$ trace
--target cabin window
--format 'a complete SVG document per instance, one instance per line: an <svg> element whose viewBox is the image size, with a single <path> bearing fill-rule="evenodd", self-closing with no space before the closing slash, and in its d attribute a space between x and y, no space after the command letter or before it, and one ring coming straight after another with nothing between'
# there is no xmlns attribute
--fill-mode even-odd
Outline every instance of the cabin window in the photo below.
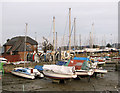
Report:
<svg viewBox="0 0 120 93"><path fill-rule="evenodd" d="M21 72L23 71L19 69L18 71Z"/></svg>

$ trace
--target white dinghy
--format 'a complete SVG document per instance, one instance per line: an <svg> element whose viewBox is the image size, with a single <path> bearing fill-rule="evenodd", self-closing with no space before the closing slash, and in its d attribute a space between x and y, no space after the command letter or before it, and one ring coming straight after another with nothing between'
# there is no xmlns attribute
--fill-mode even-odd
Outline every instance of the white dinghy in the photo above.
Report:
<svg viewBox="0 0 120 93"><path fill-rule="evenodd" d="M35 77L38 77L43 78L45 76L36 69L30 68L17 67L19 68L15 68L10 72L13 74L17 76L18 76L30 79L35 79Z"/></svg>

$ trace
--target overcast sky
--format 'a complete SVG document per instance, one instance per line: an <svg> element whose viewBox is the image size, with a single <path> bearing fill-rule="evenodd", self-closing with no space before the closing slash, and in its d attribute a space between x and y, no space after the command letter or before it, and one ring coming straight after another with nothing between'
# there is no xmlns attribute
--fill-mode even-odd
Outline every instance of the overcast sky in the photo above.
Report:
<svg viewBox="0 0 120 93"><path fill-rule="evenodd" d="M9 2L6 2L2 3L2 39L1 43L4 44L9 37L9 39L15 36L21 36L25 34L25 24L27 21L28 25L28 30L27 35L33 38L37 37L37 39L38 43L42 42L42 38L43 36L47 38L51 43L53 34L52 31L52 26L53 16L55 16L55 30L58 34L58 43L61 47L63 40L66 45L68 42L69 26L69 22L68 18L69 8L71 8L71 22L73 26L73 19L76 18L76 43L79 44L79 34L81 34L82 38L82 45L87 44L88 44L89 34L92 30L92 24L94 21L94 31L93 29L94 43L97 44L101 44L102 39L107 41L105 42L109 43L108 42L112 43L117 41L118 29L118 3L116 2L65 2L62 3L58 2L49 2L51 3L45 2L47 3L39 2L13 2L7 3ZM72 46L73 44L73 32L72 34ZM62 39L64 34L65 36L64 40ZM36 35L35 34L36 31Z"/></svg>

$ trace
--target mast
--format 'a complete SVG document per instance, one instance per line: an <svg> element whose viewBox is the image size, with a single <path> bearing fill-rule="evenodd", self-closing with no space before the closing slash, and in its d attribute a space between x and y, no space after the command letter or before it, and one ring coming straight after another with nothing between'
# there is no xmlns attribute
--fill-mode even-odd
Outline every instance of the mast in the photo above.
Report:
<svg viewBox="0 0 120 93"><path fill-rule="evenodd" d="M56 52L57 50L57 31L56 33Z"/></svg>
<svg viewBox="0 0 120 93"><path fill-rule="evenodd" d="M35 34L35 41L37 41L37 35L36 37L37 33L36 31Z"/></svg>
<svg viewBox="0 0 120 93"><path fill-rule="evenodd" d="M76 38L75 39L76 35L76 18L74 18L74 50L75 50Z"/></svg>
<svg viewBox="0 0 120 93"><path fill-rule="evenodd" d="M92 31L90 32L91 34L91 48L93 48L93 35L94 27L94 23L92 23Z"/></svg>
<svg viewBox="0 0 120 93"><path fill-rule="evenodd" d="M90 48L92 48L92 42L91 31L90 33L90 38L89 45L90 43Z"/></svg>
<svg viewBox="0 0 120 93"><path fill-rule="evenodd" d="M53 17L53 51L55 51L55 17Z"/></svg>
<svg viewBox="0 0 120 93"><path fill-rule="evenodd" d="M25 36L25 40L24 53L24 68L25 66L26 54L26 41L27 29L28 23L24 23L26 24L26 29Z"/></svg>
<svg viewBox="0 0 120 93"><path fill-rule="evenodd" d="M80 49L82 49L81 44L81 34L79 34L80 45Z"/></svg>
<svg viewBox="0 0 120 93"><path fill-rule="evenodd" d="M69 8L69 52L71 49L71 8Z"/></svg>

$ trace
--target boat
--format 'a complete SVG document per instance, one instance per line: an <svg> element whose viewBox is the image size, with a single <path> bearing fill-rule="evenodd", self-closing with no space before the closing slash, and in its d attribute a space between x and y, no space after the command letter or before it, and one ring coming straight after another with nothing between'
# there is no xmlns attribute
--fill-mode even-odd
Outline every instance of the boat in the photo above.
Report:
<svg viewBox="0 0 120 93"><path fill-rule="evenodd" d="M75 67L62 66L56 65L44 65L43 68L43 73L46 77L54 79L62 80L63 79L67 79L76 78L77 76L75 72Z"/></svg>
<svg viewBox="0 0 120 93"><path fill-rule="evenodd" d="M101 67L98 67L98 63L94 62L95 63L91 63L91 69L93 69L95 74L107 74L105 73L109 72Z"/></svg>
<svg viewBox="0 0 120 93"><path fill-rule="evenodd" d="M90 61L89 58L83 57L74 57L73 59L68 62L68 66L75 66L75 71L77 75L77 76L84 77L89 77L93 75L94 74L94 70L92 69L90 69L90 65L88 61ZM67 65L67 64L66 63L66 65Z"/></svg>
<svg viewBox="0 0 120 93"><path fill-rule="evenodd" d="M97 62L97 64L101 65L106 63L105 58L99 57L93 57L95 58L90 58L90 60L94 60L92 61Z"/></svg>
<svg viewBox="0 0 120 93"><path fill-rule="evenodd" d="M7 63L7 59L5 58L0 57L0 63L2 63L6 64Z"/></svg>
<svg viewBox="0 0 120 93"><path fill-rule="evenodd" d="M105 74L109 71L102 69L95 69L94 72L98 74Z"/></svg>
<svg viewBox="0 0 120 93"><path fill-rule="evenodd" d="M60 60L62 61L59 61L55 64L57 65L61 65L61 66L66 64L68 61L64 60L65 61Z"/></svg>
<svg viewBox="0 0 120 93"><path fill-rule="evenodd" d="M92 76L94 74L94 70L90 69L91 70L84 70L80 69L82 70L76 70L76 74L79 76L84 77Z"/></svg>
<svg viewBox="0 0 120 93"><path fill-rule="evenodd" d="M120 57L113 57L113 59L120 59Z"/></svg>
<svg viewBox="0 0 120 93"><path fill-rule="evenodd" d="M30 68L17 67L19 68L15 68L10 72L13 74L17 76L18 76L30 79L35 79L35 77L38 77L43 78L45 76L36 69Z"/></svg>

